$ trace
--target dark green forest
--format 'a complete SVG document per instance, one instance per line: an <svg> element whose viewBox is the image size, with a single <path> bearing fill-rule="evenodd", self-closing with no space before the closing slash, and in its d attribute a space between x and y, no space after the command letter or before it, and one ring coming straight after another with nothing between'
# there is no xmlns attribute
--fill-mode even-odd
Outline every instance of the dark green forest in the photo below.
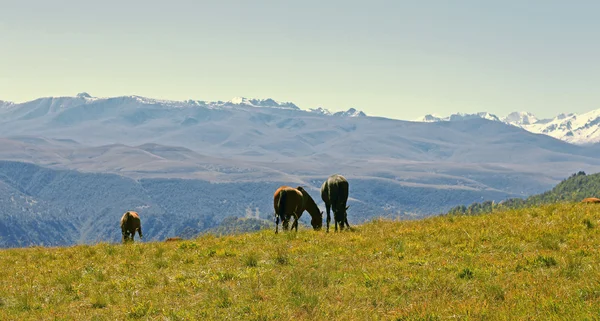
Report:
<svg viewBox="0 0 600 321"><path fill-rule="evenodd" d="M479 203L473 203L469 206L461 205L454 207L447 214L467 214L472 215L484 213L490 213L497 209L516 209L547 204L563 202L579 202L588 197L596 197L600 196L600 173L586 175L586 172L581 171L572 175L558 184L552 189L543 193L531 196L525 199L519 198L510 198L497 203L491 200Z"/></svg>

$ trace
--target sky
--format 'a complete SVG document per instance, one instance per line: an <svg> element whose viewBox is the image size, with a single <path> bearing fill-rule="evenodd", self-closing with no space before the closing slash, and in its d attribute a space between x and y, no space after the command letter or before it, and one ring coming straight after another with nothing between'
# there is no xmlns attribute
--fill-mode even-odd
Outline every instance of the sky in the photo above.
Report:
<svg viewBox="0 0 600 321"><path fill-rule="evenodd" d="M528 111L545 118L568 112L580 113L600 108L600 1L509 0L497 1L465 0L371 1L286 1L118 0L89 1L83 0L0 0L0 100L19 102L50 96L72 96L84 91L99 97L137 95L161 99L225 101L239 96L291 101L304 109L322 107L335 111L357 108L370 115L412 120L427 114L447 115L453 113L486 111L502 116L514 111Z"/></svg>

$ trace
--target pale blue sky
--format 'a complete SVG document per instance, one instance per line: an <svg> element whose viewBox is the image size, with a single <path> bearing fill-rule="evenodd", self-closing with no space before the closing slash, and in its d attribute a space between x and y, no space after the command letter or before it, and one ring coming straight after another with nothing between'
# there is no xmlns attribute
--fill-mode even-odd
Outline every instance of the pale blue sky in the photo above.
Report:
<svg viewBox="0 0 600 321"><path fill-rule="evenodd" d="M561 112L583 112L600 107L600 1L507 0L503 1L235 1L47 0L0 0L0 99L21 102L44 96L74 95L83 90L100 97L132 94L165 99L228 100L236 96L292 101L303 108L323 107L338 110L355 107L369 114L411 120L427 113L448 114L454 112L488 111L502 116L514 110L527 110L546 118Z"/></svg>

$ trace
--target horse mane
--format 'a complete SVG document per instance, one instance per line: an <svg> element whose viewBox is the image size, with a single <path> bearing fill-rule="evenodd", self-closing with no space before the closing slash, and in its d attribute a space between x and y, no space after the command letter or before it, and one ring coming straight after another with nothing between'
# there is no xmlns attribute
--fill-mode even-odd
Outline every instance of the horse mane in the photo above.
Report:
<svg viewBox="0 0 600 321"><path fill-rule="evenodd" d="M316 204L314 200L310 195L302 186L298 186L296 189L300 191L302 193L305 206L305 208L309 213L312 217L319 215L321 215L321 212Z"/></svg>

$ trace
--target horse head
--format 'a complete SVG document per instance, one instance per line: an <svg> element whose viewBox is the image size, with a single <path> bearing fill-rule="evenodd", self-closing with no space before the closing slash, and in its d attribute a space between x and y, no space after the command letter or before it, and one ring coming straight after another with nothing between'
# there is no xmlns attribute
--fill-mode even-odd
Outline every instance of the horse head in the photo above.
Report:
<svg viewBox="0 0 600 321"><path fill-rule="evenodd" d="M314 230L320 230L322 226L323 218L323 211L320 211L319 215L315 215L311 220L311 224Z"/></svg>

